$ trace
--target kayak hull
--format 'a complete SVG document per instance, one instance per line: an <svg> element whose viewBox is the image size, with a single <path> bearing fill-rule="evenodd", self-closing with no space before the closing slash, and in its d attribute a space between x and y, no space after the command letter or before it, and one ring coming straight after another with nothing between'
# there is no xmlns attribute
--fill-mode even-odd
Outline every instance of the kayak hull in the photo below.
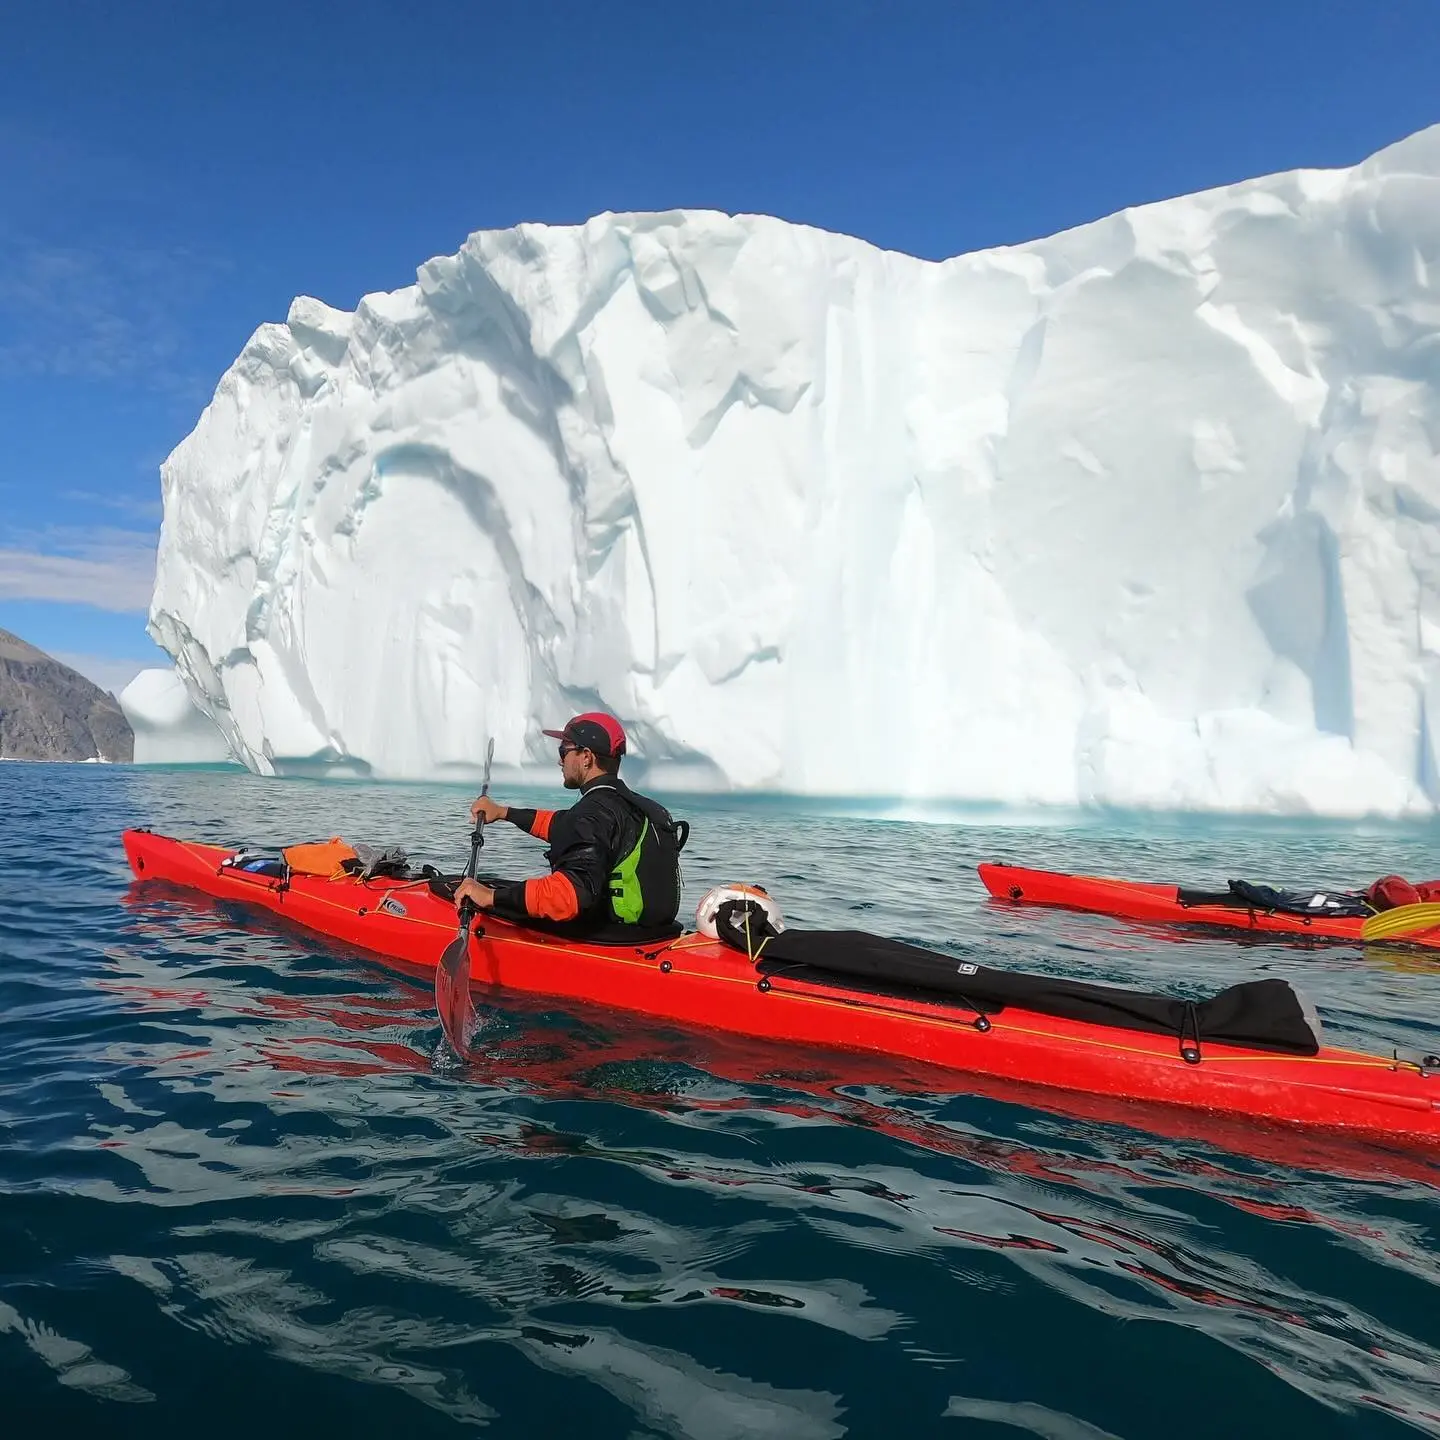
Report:
<svg viewBox="0 0 1440 1440"><path fill-rule="evenodd" d="M1429 1145L1440 1145L1440 1077L1428 1077L1410 1063L1327 1047L1317 1057L1295 1057L1207 1042L1200 1064L1185 1063L1174 1037L1126 1031L1007 1008L982 1032L969 1012L952 1005L773 977L763 981L746 955L697 935L635 947L597 946L545 935L489 916L470 946L471 983L601 1006L758 1039L884 1054L941 1068L1124 1100L1140 1100ZM137 881L159 880L251 905L407 968L430 973L458 927L454 908L423 885L293 877L288 885L220 867L230 851L140 831L125 832L124 847Z"/></svg>
<svg viewBox="0 0 1440 1440"><path fill-rule="evenodd" d="M1105 877L1067 874L988 862L977 867L982 882L992 897L1014 903L1051 906L1158 924L1214 927L1298 938L1362 943L1363 916L1336 917L1295 915L1229 905L1181 903L1177 885L1141 882ZM1403 944L1440 950L1440 927L1404 934Z"/></svg>

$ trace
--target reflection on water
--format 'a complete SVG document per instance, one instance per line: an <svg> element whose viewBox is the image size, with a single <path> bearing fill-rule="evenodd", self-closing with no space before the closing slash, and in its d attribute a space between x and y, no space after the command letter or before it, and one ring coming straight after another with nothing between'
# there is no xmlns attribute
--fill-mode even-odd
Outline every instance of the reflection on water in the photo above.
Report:
<svg viewBox="0 0 1440 1440"><path fill-rule="evenodd" d="M466 1425L513 1435L819 1436L1015 1432L1072 1437L1272 1433L1440 1433L1440 1166L1434 1158L937 1074L881 1060L762 1045L534 999L480 995L479 1060L464 1074L439 1068L432 984L235 908L128 882L115 837L125 822L261 845L338 832L454 861L464 847L464 792L436 787L260 783L247 776L14 767L0 866L13 883L0 972L0 1380L28 1418L138 1432L204 1420L211 1433L357 1424L426 1435ZM796 923L862 925L999 964L1198 991L1269 972L1305 985L1335 1034L1364 1043L1429 1045L1440 1039L1440 969L1408 952L1250 945L986 904L969 866L985 857L1203 881L1230 873L1331 883L1386 870L1434 873L1440 853L1428 831L1392 827L1378 837L1333 828L1065 825L981 829L708 804L698 812L687 894L732 877L769 882ZM486 853L521 874L539 848L500 827Z"/></svg>

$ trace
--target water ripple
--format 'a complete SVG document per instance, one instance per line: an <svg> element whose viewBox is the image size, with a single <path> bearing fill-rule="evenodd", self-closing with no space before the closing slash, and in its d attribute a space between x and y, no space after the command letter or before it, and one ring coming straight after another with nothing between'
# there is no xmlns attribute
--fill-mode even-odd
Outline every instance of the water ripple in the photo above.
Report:
<svg viewBox="0 0 1440 1440"><path fill-rule="evenodd" d="M116 837L126 823L264 845L336 830L456 861L463 847L465 794L442 787L262 783L247 775L9 766L0 860L11 887L0 929L0 1362L10 1416L146 1436L203 1420L208 1435L349 1425L421 1436L479 1427L497 1435L860 1437L1018 1431L1056 1440L1258 1433L1440 1434L1440 1160L1138 1107L1125 1108L879 1061L787 1050L524 997L483 997L478 1064L463 1073L439 1065L431 986L299 931L160 886L130 887ZM1370 1046L1437 1044L1440 965L1407 951L1249 944L986 904L970 867L982 857L1207 881L1238 875L1329 884L1386 871L1440 871L1438 839L1429 829L1119 820L977 829L715 801L699 804L687 894L734 877L769 882L797 923L864 926L993 963L1195 993L1258 974L1281 974L1310 990L1334 1035ZM495 868L532 866L534 846L502 830L492 840Z"/></svg>

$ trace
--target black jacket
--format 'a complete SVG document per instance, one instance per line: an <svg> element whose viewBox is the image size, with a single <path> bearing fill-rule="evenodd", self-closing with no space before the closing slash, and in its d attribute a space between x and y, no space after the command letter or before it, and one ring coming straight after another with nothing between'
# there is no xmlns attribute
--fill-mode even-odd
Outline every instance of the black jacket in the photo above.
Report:
<svg viewBox="0 0 1440 1440"><path fill-rule="evenodd" d="M574 926L581 929L612 923L609 906L609 876L639 840L643 820L634 805L621 798L632 793L618 776L601 775L583 785L579 799L571 808L553 814L546 857L553 873L565 875L574 887L580 911ZM496 882L494 911L501 916L534 923L525 903L525 880ZM532 834L537 811L511 807L507 819Z"/></svg>

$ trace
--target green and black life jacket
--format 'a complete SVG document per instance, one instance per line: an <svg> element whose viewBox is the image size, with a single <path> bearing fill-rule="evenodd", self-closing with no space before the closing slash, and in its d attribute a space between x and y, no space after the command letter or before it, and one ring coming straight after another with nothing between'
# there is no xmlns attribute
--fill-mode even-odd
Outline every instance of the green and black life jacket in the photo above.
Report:
<svg viewBox="0 0 1440 1440"><path fill-rule="evenodd" d="M615 776L613 782L614 794L642 821L639 836L630 851L619 860L609 877L609 902L611 917L619 923L646 927L665 926L674 922L679 912L681 886L680 855L689 837L689 823L674 819L665 808L652 799L635 793Z"/></svg>

